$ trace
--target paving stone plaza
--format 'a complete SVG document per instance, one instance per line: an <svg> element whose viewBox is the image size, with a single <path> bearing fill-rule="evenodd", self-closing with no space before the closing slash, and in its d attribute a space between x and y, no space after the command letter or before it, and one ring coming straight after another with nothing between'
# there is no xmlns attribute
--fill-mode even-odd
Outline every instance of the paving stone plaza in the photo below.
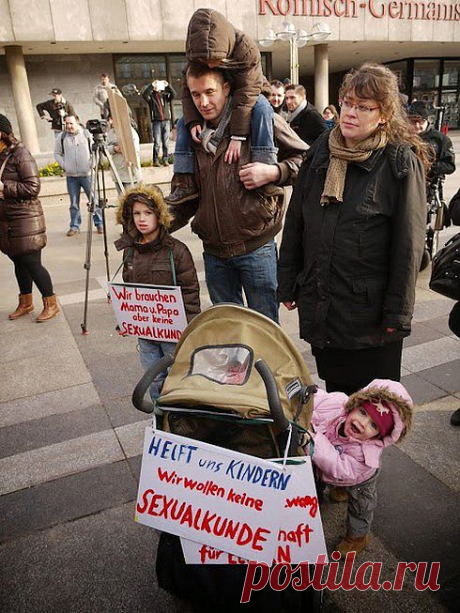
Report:
<svg viewBox="0 0 460 613"><path fill-rule="evenodd" d="M105 297L105 271L101 236L94 235L88 320L89 336L81 335L85 278L83 267L86 233L67 239L68 196L44 196L43 201L48 229L48 245L42 256L51 273L63 312L45 325L36 325L32 314L13 322L6 317L15 305L17 291L11 263L3 256L0 271L0 337L2 342L0 396L0 489L1 493L0 600L3 613L118 613L189 612L188 604L173 599L158 588L154 572L157 532L134 522L134 506L146 416L136 411L130 402L133 389L142 374L134 339L120 337L116 332L113 312ZM454 303L428 290L429 270L419 276L412 335L404 342L402 381L416 402L415 428L402 445L386 451L378 488L379 500L369 549L362 553L357 561L383 561L381 580L393 578L398 561L441 562L439 593L416 592L410 571L402 592L328 592L324 610L361 613L372 611L439 612L453 610L460 597L459 548L460 430L449 425L450 414L460 406L460 342L447 327L447 316ZM345 507L325 502L322 513L329 550L333 551L345 521ZM194 254L202 291L202 307L208 306L200 241L187 228L177 233ZM301 350L312 373L316 367L307 345L298 340L297 314L282 310L282 324ZM112 244L119 233L112 208L107 213L111 268L114 272L121 261ZM450 196L459 188L459 170L446 181L446 196ZM155 181L168 182L171 169L159 169ZM458 227L443 231L442 241L458 231ZM460 137L454 137L455 149L460 152Z"/></svg>

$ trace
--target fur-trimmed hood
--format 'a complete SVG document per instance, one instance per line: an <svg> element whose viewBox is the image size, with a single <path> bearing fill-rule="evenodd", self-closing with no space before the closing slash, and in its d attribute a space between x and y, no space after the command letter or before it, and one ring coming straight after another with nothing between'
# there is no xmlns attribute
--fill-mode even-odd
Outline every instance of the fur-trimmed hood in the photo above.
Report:
<svg viewBox="0 0 460 613"><path fill-rule="evenodd" d="M412 424L413 408L413 401L407 391L401 383L390 380L385 380L375 379L366 387L350 396L344 407L345 412L349 412L359 405L365 400L376 399L383 400L389 405L393 415L394 423L393 429L383 440L385 446L402 440L409 430Z"/></svg>
<svg viewBox="0 0 460 613"><path fill-rule="evenodd" d="M168 230L171 224L173 217L169 211L162 192L158 186L154 185L148 185L140 183L134 187L127 190L124 193L119 199L119 205L117 212L116 221L123 226L123 232L134 238L138 237L139 233L134 224L132 210L133 205L136 200L136 195L140 196L143 202L149 206L154 211L158 217L160 226Z"/></svg>
<svg viewBox="0 0 460 613"><path fill-rule="evenodd" d="M365 482L372 477L380 466L381 455L384 449L401 440L410 427L412 418L412 400L402 384L389 380L374 380L365 388L348 397L342 392L328 393L320 389L315 395L314 408L311 422L315 429L313 461L320 470L322 480L333 485L348 486ZM383 440L378 436L362 442L343 434L341 428L349 412L360 403L371 398L385 400L391 408L394 420L394 428Z"/></svg>

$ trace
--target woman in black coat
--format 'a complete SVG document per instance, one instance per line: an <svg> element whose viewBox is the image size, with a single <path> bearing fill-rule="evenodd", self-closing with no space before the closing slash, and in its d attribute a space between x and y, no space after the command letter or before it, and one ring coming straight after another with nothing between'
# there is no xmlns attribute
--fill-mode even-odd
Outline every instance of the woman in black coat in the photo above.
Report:
<svg viewBox="0 0 460 613"><path fill-rule="evenodd" d="M400 380L402 339L410 333L415 294L415 285L424 247L426 220L425 180L426 148L412 130L400 102L396 77L387 67L369 63L345 76L340 92L341 115L338 126L320 136L308 152L298 178L286 218L279 263L279 298L289 310L299 308L300 336L311 344L320 377L326 381L327 391L341 391L350 394L377 378Z"/></svg>
<svg viewBox="0 0 460 613"><path fill-rule="evenodd" d="M44 322L58 314L60 310L54 293L50 275L41 262L41 251L46 244L46 230L43 212L38 196L40 189L40 181L36 162L30 153L14 136L11 124L7 117L0 114L0 250L13 261L20 292L18 305L15 311L9 315L9 319L14 320L34 310L32 290L34 282L42 295L44 307L36 322Z"/></svg>

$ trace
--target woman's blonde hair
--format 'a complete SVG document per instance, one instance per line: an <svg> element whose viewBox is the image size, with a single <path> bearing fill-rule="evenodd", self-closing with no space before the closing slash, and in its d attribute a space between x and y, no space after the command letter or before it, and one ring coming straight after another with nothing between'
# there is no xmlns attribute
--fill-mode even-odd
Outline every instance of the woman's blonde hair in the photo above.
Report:
<svg viewBox="0 0 460 613"><path fill-rule="evenodd" d="M339 95L342 100L346 94L352 93L358 98L375 100L379 105L381 113L386 121L380 128L386 132L389 143L396 145L409 145L414 151L425 167L427 172L432 162L428 147L415 133L409 121L399 93L397 77L388 67L376 63L366 62L358 69L353 69L346 74L339 91Z"/></svg>

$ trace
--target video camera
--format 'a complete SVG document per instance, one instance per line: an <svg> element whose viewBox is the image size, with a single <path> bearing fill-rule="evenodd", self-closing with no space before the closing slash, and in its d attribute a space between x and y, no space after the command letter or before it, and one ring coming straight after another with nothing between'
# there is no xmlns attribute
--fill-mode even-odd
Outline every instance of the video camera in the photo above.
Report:
<svg viewBox="0 0 460 613"><path fill-rule="evenodd" d="M86 122L86 129L93 135L101 135L106 134L109 128L107 120L103 119L91 119Z"/></svg>

